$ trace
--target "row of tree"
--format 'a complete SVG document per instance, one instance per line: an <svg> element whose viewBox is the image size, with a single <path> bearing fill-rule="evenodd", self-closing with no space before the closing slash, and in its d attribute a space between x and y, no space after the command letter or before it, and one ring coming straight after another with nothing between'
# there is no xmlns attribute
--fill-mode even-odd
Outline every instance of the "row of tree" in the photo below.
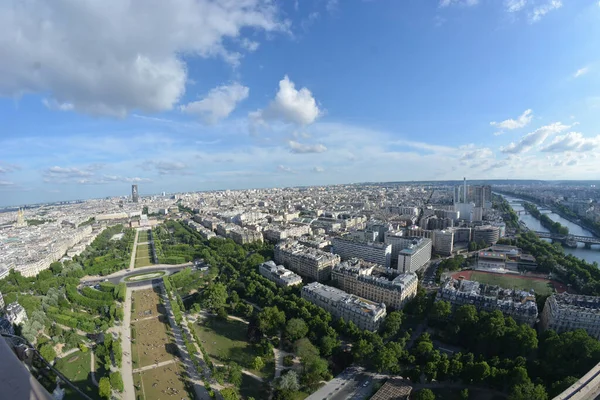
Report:
<svg viewBox="0 0 600 400"><path fill-rule="evenodd" d="M569 231L568 227L562 225L558 222L553 221L547 214L544 214L539 211L536 205L535 205L526 201L523 205L524 209L530 213L534 217L539 220L542 226L543 226L553 233L564 235L568 235Z"/></svg>

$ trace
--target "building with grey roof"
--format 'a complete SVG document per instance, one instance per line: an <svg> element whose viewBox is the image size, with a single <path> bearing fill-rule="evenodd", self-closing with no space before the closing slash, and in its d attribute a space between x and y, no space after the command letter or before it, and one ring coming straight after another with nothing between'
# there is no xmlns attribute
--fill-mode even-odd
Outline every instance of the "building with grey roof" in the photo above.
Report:
<svg viewBox="0 0 600 400"><path fill-rule="evenodd" d="M538 311L534 293L524 291L501 288L497 286L481 284L480 282L465 280L458 280L450 278L440 287L436 300L444 300L449 302L454 306L458 307L466 304L474 305L478 310L489 311L499 310L508 316L511 316L515 321L527 324L531 326L535 323L538 315Z"/></svg>
<svg viewBox="0 0 600 400"><path fill-rule="evenodd" d="M259 273L266 278L274 282L280 286L287 287L302 284L302 278L298 275L282 266L283 265L277 265L272 261L268 261L259 265Z"/></svg>
<svg viewBox="0 0 600 400"><path fill-rule="evenodd" d="M580 329L584 329L591 336L600 340L600 297L577 295L564 293L551 295L546 301L540 320L540 328L543 330L550 329L554 330L558 333Z"/></svg>
<svg viewBox="0 0 600 400"><path fill-rule="evenodd" d="M303 276L319 281L329 280L332 267L341 261L338 255L325 252L321 250L306 246L294 240L286 240L275 246L274 253L275 261L283 265L287 268Z"/></svg>
<svg viewBox="0 0 600 400"><path fill-rule="evenodd" d="M339 255L343 261L353 258L360 258L366 261L378 264L389 268L391 267L392 253L392 245L378 242L365 242L349 236L342 237L334 237L332 240L332 252Z"/></svg>
<svg viewBox="0 0 600 400"><path fill-rule="evenodd" d="M341 263L335 266L332 271L332 280L338 287L347 292L370 300L379 303L384 303L388 307L399 309L403 308L406 303L416 295L418 283L418 277L415 273L399 274L397 270L383 268L379 265L354 258Z"/></svg>
<svg viewBox="0 0 600 400"><path fill-rule="evenodd" d="M302 289L302 298L314 304L323 308L337 318L343 318L346 322L351 321L361 329L372 331L378 330L381 323L387 314L385 304L371 301L345 292L339 289L316 282L305 285Z"/></svg>

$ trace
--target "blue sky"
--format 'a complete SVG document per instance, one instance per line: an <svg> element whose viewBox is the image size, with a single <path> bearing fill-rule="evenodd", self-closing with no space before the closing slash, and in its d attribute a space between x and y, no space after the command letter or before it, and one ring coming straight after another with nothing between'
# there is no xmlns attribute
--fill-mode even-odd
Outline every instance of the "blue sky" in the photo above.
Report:
<svg viewBox="0 0 600 400"><path fill-rule="evenodd" d="M600 160L600 3L596 1L540 0L341 0L270 1L266 0L135 0L29 1L7 0L0 8L0 205L129 194L131 183L137 183L141 194L166 192L379 181L475 178L596 179Z"/></svg>

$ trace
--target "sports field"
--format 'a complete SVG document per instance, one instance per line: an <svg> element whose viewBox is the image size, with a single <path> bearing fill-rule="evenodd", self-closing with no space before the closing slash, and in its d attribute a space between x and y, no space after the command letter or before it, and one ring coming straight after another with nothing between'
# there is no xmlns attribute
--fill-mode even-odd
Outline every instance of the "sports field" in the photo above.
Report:
<svg viewBox="0 0 600 400"><path fill-rule="evenodd" d="M513 274L501 274L478 271L462 271L451 275L456 279L462 279L471 280L490 285L496 285L503 288L515 289L528 291L532 289L538 294L543 295L547 295L552 294L555 290L560 292L565 290L562 284L538 277L531 277Z"/></svg>

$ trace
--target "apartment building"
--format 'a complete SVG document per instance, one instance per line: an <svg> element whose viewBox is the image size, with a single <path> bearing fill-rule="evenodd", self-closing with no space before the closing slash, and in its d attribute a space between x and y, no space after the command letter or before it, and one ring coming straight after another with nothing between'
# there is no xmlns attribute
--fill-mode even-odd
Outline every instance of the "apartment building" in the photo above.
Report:
<svg viewBox="0 0 600 400"><path fill-rule="evenodd" d="M267 261L259 266L259 273L266 278L274 282L278 285L283 287L287 287L302 284L302 278L298 275L282 266L283 265L277 265L272 261Z"/></svg>
<svg viewBox="0 0 600 400"><path fill-rule="evenodd" d="M450 229L448 230L434 231L433 248L434 252L441 255L448 256L452 255L453 251L454 239L454 231Z"/></svg>
<svg viewBox="0 0 600 400"><path fill-rule="evenodd" d="M416 271L423 267L431 259L432 247L432 240L427 238L413 238L410 244L399 252L397 270L406 273L411 273Z"/></svg>
<svg viewBox="0 0 600 400"><path fill-rule="evenodd" d="M340 262L340 256L325 252L321 250L306 246L294 240L287 240L276 245L274 251L274 257L276 262L283 265L287 268L303 276L319 281L329 280L333 266Z"/></svg>
<svg viewBox="0 0 600 400"><path fill-rule="evenodd" d="M465 280L448 279L442 286L438 292L436 300L444 300L450 302L453 306L457 307L468 304L473 305L479 310L489 311L500 310L504 314L511 317L518 322L533 326L538 316L538 311L534 294L528 292L501 288L497 286L485 285L478 282Z"/></svg>
<svg viewBox="0 0 600 400"><path fill-rule="evenodd" d="M263 230L264 239L276 243L282 240L290 238L296 238L310 233L310 225L291 225L287 226L283 225L270 225Z"/></svg>
<svg viewBox="0 0 600 400"><path fill-rule="evenodd" d="M5 311L5 317L11 324L18 325L27 320L27 315L25 310L18 302L14 302L7 305Z"/></svg>
<svg viewBox="0 0 600 400"><path fill-rule="evenodd" d="M547 299L540 319L540 328L543 330L550 329L554 330L558 333L580 329L584 329L591 336L600 340L600 297L577 295L563 293L561 294L554 294Z"/></svg>
<svg viewBox="0 0 600 400"><path fill-rule="evenodd" d="M3 296L1 292L0 293L0 310L3 309L4 309L5 304Z"/></svg>
<svg viewBox="0 0 600 400"><path fill-rule="evenodd" d="M398 274L398 271L391 269L386 269L376 264L354 258L343 262L335 266L332 271L332 281L341 289L347 292L367 299L379 303L383 303L388 307L399 309L403 308L406 303L416 295L418 279L415 273L403 274Z"/></svg>
<svg viewBox="0 0 600 400"><path fill-rule="evenodd" d="M339 255L343 261L353 258L360 258L366 261L381 265L387 268L391 268L392 252L392 245L378 242L366 242L357 240L348 236L343 237L336 237L332 239L332 252Z"/></svg>
<svg viewBox="0 0 600 400"><path fill-rule="evenodd" d="M483 226L478 226L473 229L472 240L475 242L479 242L481 241L489 245L492 245L497 243L500 237L500 228L496 226L485 225Z"/></svg>
<svg viewBox="0 0 600 400"><path fill-rule="evenodd" d="M324 309L332 314L336 318L342 318L347 322L351 321L361 329L372 331L378 330L381 323L387 314L385 304L379 304L368 300L345 292L345 291L316 282L306 285L302 289L302 298Z"/></svg>

